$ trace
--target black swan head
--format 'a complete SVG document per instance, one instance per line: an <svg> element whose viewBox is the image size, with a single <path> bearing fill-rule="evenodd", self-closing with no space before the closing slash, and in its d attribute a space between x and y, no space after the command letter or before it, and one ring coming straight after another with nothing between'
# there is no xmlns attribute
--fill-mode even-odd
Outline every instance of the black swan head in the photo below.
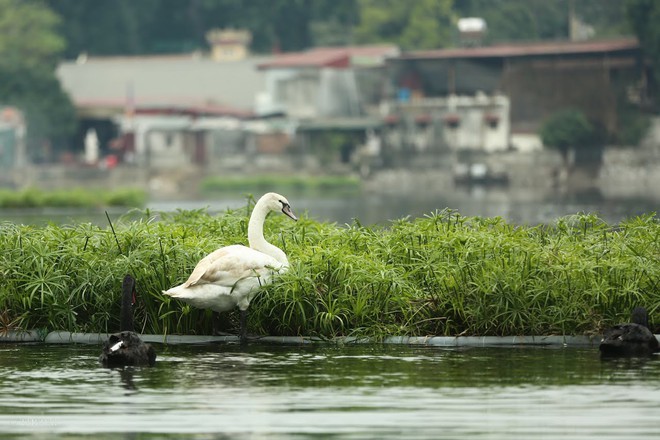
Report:
<svg viewBox="0 0 660 440"><path fill-rule="evenodd" d="M605 331L604 336L599 347L601 355L605 357L634 356L647 356L660 351L660 344L649 328L648 312L642 307L635 307L631 316L631 322L617 325Z"/></svg>
<svg viewBox="0 0 660 440"><path fill-rule="evenodd" d="M135 302L135 279L130 275L126 275L122 284L122 296L120 322L120 332L110 335L109 339L105 342L99 360L103 366L112 368L124 366L145 365L154 366L156 358L156 353L153 347L144 343L134 331L132 307Z"/></svg>

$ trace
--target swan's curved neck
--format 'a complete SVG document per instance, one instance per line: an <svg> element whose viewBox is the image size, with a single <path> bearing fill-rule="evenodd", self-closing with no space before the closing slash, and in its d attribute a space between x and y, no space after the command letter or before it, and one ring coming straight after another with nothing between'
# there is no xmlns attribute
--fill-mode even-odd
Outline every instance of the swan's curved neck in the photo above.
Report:
<svg viewBox="0 0 660 440"><path fill-rule="evenodd" d="M279 248L266 241L263 234L263 228L266 217L269 212L268 208L263 204L257 202L251 215L248 225L248 240L250 248L271 256L283 264L288 266L288 260L285 253Z"/></svg>
<svg viewBox="0 0 660 440"><path fill-rule="evenodd" d="M641 307L637 307L632 311L631 321L636 324L649 328L648 319L648 313L645 308Z"/></svg>

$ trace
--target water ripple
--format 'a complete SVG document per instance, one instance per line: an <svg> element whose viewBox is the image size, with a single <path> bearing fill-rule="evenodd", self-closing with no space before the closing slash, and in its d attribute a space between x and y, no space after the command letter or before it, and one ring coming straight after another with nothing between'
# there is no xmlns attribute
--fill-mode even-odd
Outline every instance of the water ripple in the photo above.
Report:
<svg viewBox="0 0 660 440"><path fill-rule="evenodd" d="M292 347L248 347L245 351L233 346L160 347L156 368L101 369L97 364L98 347L0 346L0 432L17 435L46 437L55 434L97 435L134 432L166 434L174 437L181 434L221 434L226 438L309 438L331 436L354 439L389 438L561 439L660 438L660 426L656 421L660 400L660 362L636 360L601 362L593 350L489 349L449 350L403 347L337 347L314 348Z"/></svg>

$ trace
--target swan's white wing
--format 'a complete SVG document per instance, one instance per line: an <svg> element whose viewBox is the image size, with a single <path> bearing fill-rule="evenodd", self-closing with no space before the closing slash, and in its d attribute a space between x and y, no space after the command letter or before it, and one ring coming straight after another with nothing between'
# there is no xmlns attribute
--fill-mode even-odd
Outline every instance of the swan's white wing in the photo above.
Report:
<svg viewBox="0 0 660 440"><path fill-rule="evenodd" d="M272 257L245 246L239 245L232 245L216 250L199 261L189 278L182 286L187 287L203 284L214 284L232 288L239 281L248 277L265 276L273 270L281 268L281 263Z"/></svg>

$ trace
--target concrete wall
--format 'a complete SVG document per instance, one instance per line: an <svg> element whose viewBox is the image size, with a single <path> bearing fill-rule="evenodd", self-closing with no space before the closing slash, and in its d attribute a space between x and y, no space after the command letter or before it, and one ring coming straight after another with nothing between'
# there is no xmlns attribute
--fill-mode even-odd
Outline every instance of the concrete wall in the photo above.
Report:
<svg viewBox="0 0 660 440"><path fill-rule="evenodd" d="M399 121L398 126L388 128L389 133L396 129L404 131L404 142L413 143L415 150L438 149L440 143L455 151L464 150L473 150L489 152L504 151L510 147L510 124L509 120L510 102L506 96L500 95L488 96L482 93L471 96L459 96L453 95L446 98L413 98L408 101L392 101L382 110L398 117ZM423 123L419 123L423 118L427 120ZM425 148L418 148L423 144Z"/></svg>
<svg viewBox="0 0 660 440"><path fill-rule="evenodd" d="M267 108L271 111L282 111L292 118L297 119L332 117L341 117L359 115L361 111L359 100L358 86L353 69L315 68L307 69L270 69L266 74L266 92L259 96L262 103L261 113L267 113Z"/></svg>

